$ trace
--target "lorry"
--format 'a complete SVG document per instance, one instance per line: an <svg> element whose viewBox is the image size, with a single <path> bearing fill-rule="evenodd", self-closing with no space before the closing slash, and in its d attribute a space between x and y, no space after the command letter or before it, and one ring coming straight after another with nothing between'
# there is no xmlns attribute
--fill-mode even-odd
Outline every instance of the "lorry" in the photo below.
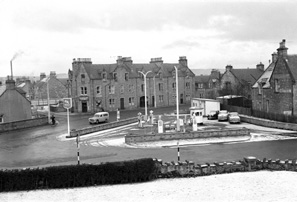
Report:
<svg viewBox="0 0 297 202"><path fill-rule="evenodd" d="M212 99L198 98L192 98L191 103L191 107L202 108L203 108L202 113L203 116L207 116L212 111L220 111L220 101Z"/></svg>

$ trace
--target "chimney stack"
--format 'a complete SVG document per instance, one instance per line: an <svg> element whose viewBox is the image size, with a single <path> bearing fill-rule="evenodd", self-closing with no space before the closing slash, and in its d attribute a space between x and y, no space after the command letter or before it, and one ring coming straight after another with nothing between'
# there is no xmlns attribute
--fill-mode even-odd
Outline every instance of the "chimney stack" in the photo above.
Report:
<svg viewBox="0 0 297 202"><path fill-rule="evenodd" d="M44 73L40 73L40 80L44 79L45 77L46 79L46 74Z"/></svg>
<svg viewBox="0 0 297 202"><path fill-rule="evenodd" d="M227 65L226 68L227 71L231 71L233 68L231 65Z"/></svg>
<svg viewBox="0 0 297 202"><path fill-rule="evenodd" d="M163 64L163 62L162 57L158 57L156 58L151 58L150 64L151 62L151 64L154 63Z"/></svg>
<svg viewBox="0 0 297 202"><path fill-rule="evenodd" d="M281 43L280 41L280 46L277 50L278 52L278 56L281 56L286 57L287 55L287 51L288 49L285 45L286 40L284 38Z"/></svg>
<svg viewBox="0 0 297 202"><path fill-rule="evenodd" d="M256 65L256 69L261 70L259 71L264 71L264 63L263 65L260 61L260 63Z"/></svg>
<svg viewBox="0 0 297 202"><path fill-rule="evenodd" d="M180 56L179 59L179 64L182 66L186 66L187 68L187 61L186 56Z"/></svg>

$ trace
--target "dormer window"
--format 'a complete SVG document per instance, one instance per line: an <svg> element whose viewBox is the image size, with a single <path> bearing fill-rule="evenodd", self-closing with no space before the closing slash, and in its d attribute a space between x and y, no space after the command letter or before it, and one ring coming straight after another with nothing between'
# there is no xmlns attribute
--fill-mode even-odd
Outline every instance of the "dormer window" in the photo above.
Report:
<svg viewBox="0 0 297 202"><path fill-rule="evenodd" d="M85 74L81 74L81 82L84 83L85 83Z"/></svg>
<svg viewBox="0 0 297 202"><path fill-rule="evenodd" d="M108 74L104 73L102 75L102 80L105 81L106 81L107 77L107 75Z"/></svg>
<svg viewBox="0 0 297 202"><path fill-rule="evenodd" d="M113 77L115 81L119 80L117 78L117 73L113 73Z"/></svg>
<svg viewBox="0 0 297 202"><path fill-rule="evenodd" d="M275 92L279 92L280 84L279 85L279 80L278 79L274 79L274 82Z"/></svg>

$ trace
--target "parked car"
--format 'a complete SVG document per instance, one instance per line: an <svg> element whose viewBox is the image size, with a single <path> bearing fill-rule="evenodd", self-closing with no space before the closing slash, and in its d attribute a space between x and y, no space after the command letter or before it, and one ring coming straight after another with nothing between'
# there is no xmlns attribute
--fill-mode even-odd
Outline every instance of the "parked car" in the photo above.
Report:
<svg viewBox="0 0 297 202"><path fill-rule="evenodd" d="M99 113L95 113L93 117L89 118L89 123L92 124L97 123L97 124L101 122L108 122L109 118L109 113L107 112L97 112Z"/></svg>
<svg viewBox="0 0 297 202"><path fill-rule="evenodd" d="M220 111L219 112L218 117L218 121L228 121L228 111L226 110L222 110Z"/></svg>
<svg viewBox="0 0 297 202"><path fill-rule="evenodd" d="M237 112L230 112L228 116L228 119L229 123L240 123L240 118Z"/></svg>
<svg viewBox="0 0 297 202"><path fill-rule="evenodd" d="M209 120L214 119L218 119L218 117L219 111L213 110L212 109L208 115L207 116L208 121Z"/></svg>

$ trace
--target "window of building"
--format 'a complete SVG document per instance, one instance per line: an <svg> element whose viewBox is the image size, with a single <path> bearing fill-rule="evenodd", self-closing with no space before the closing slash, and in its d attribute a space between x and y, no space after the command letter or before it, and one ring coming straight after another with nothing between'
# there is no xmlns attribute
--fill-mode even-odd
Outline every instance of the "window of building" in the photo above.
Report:
<svg viewBox="0 0 297 202"><path fill-rule="evenodd" d="M159 91L163 91L163 83L159 83L158 85Z"/></svg>
<svg viewBox="0 0 297 202"><path fill-rule="evenodd" d="M175 91L176 87L176 83L174 81L172 84L172 87Z"/></svg>
<svg viewBox="0 0 297 202"><path fill-rule="evenodd" d="M129 104L130 106L134 105L134 97L129 97Z"/></svg>
<svg viewBox="0 0 297 202"><path fill-rule="evenodd" d="M125 81L128 81L129 77L129 74L127 73L125 73Z"/></svg>
<svg viewBox="0 0 297 202"><path fill-rule="evenodd" d="M133 93L134 91L134 86L135 85L131 84L129 86L128 92L129 90L129 93Z"/></svg>
<svg viewBox="0 0 297 202"><path fill-rule="evenodd" d="M201 93L199 94L200 98L203 98L205 96L203 95L205 94Z"/></svg>
<svg viewBox="0 0 297 202"><path fill-rule="evenodd" d="M191 96L190 95L186 95L186 101L190 101L191 100Z"/></svg>
<svg viewBox="0 0 297 202"><path fill-rule="evenodd" d="M0 123L4 123L4 115L2 114L0 114Z"/></svg>
<svg viewBox="0 0 297 202"><path fill-rule="evenodd" d="M84 83L85 83L85 74L81 74L81 82Z"/></svg>
<svg viewBox="0 0 297 202"><path fill-rule="evenodd" d="M102 74L102 78L105 82L107 78L107 74L105 73Z"/></svg>
<svg viewBox="0 0 297 202"><path fill-rule="evenodd" d="M258 89L258 94L261 95L262 93L262 88L261 84L259 84Z"/></svg>
<svg viewBox="0 0 297 202"><path fill-rule="evenodd" d="M266 112L269 112L269 100L266 100Z"/></svg>
<svg viewBox="0 0 297 202"><path fill-rule="evenodd" d="M109 99L109 104L110 106L108 107L113 108L115 104L115 100L116 99L113 98Z"/></svg>
<svg viewBox="0 0 297 202"><path fill-rule="evenodd" d="M121 85L120 89L120 93L122 93L123 95L124 91L124 85Z"/></svg>
<svg viewBox="0 0 297 202"><path fill-rule="evenodd" d="M144 84L141 84L141 91L144 92Z"/></svg>
<svg viewBox="0 0 297 202"><path fill-rule="evenodd" d="M118 81L117 74L118 73L113 73L113 77L115 81Z"/></svg>
<svg viewBox="0 0 297 202"><path fill-rule="evenodd" d="M87 95L87 87L81 87L81 95Z"/></svg>
<svg viewBox="0 0 297 202"><path fill-rule="evenodd" d="M162 80L163 79L163 75L161 71L159 74L159 79Z"/></svg>
<svg viewBox="0 0 297 202"><path fill-rule="evenodd" d="M101 95L101 86L97 86L96 89L96 93L99 95Z"/></svg>
<svg viewBox="0 0 297 202"><path fill-rule="evenodd" d="M280 84L279 85L279 80L278 79L274 79L274 82L275 92L279 92Z"/></svg>
<svg viewBox="0 0 297 202"><path fill-rule="evenodd" d="M172 100L175 101L176 101L176 95L172 95Z"/></svg>
<svg viewBox="0 0 297 202"><path fill-rule="evenodd" d="M164 102L164 99L163 95L159 95L159 102Z"/></svg>
<svg viewBox="0 0 297 202"><path fill-rule="evenodd" d="M203 88L203 83L198 83L198 88L201 89Z"/></svg>
<svg viewBox="0 0 297 202"><path fill-rule="evenodd" d="M115 92L115 86L111 85L109 85L109 94L114 94Z"/></svg>
<svg viewBox="0 0 297 202"><path fill-rule="evenodd" d="M186 82L186 89L190 89L190 85L191 87L190 83L191 82Z"/></svg>
<svg viewBox="0 0 297 202"><path fill-rule="evenodd" d="M225 84L226 89L231 90L231 82L230 81L226 81Z"/></svg>

